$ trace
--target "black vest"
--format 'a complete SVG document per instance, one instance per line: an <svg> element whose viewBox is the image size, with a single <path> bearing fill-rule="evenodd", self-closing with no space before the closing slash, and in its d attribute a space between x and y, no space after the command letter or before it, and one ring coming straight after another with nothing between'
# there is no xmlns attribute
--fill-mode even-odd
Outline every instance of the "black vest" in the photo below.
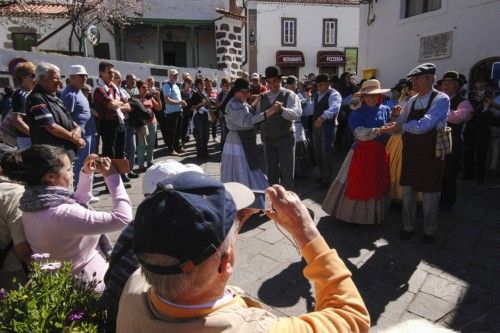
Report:
<svg viewBox="0 0 500 333"><path fill-rule="evenodd" d="M323 115L324 111L329 109L329 98L333 90L330 89L318 102L318 99L319 95L315 95L314 101L313 122L317 120L319 117ZM335 117L335 125L337 125L336 117L338 114Z"/></svg>
<svg viewBox="0 0 500 333"><path fill-rule="evenodd" d="M293 122L290 121L284 118L281 113L277 113L272 116L262 123L262 129L265 133L265 137L274 138L280 137L288 134L293 133ZM275 101L279 101L285 106L290 95L290 91L282 88L279 93ZM261 99L260 104L260 108L263 112L269 109L272 104L269 99L268 94L264 94Z"/></svg>
<svg viewBox="0 0 500 333"><path fill-rule="evenodd" d="M27 112L27 122L30 128L30 135L32 144L47 144L62 147L69 150L72 150L76 153L78 149L77 145L72 142L57 137L48 132L44 127L40 126L36 123L35 116L31 109L32 107L43 103L51 114L55 123L68 131L72 131L75 127L73 121L62 100L55 96L49 94L37 85L28 97L26 110Z"/></svg>

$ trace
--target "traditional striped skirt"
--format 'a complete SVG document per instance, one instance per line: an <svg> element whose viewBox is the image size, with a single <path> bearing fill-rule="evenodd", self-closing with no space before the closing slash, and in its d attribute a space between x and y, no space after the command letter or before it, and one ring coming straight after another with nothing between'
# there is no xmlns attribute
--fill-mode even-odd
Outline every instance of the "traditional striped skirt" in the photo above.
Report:
<svg viewBox="0 0 500 333"><path fill-rule="evenodd" d="M222 154L221 167L221 182L238 182L245 185L253 190L264 190L269 186L268 183L267 178L263 171L259 169L251 170L247 161L238 133L230 130L227 135Z"/></svg>
<svg viewBox="0 0 500 333"><path fill-rule="evenodd" d="M362 224L378 224L382 223L390 204L390 193L389 189L380 199L357 200L353 200L346 196L346 185L349 171L353 155L356 151L352 148L346 157L336 178L329 189L322 205L322 209L328 214L349 223Z"/></svg>

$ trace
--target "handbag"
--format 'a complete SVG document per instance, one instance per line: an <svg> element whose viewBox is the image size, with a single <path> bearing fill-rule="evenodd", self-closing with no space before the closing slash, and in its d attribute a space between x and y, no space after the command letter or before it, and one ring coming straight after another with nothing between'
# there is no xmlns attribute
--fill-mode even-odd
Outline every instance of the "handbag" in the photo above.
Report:
<svg viewBox="0 0 500 333"><path fill-rule="evenodd" d="M129 123L131 127L138 128L144 126L151 117L151 116L140 100L136 98L133 97L128 99L132 110L129 115Z"/></svg>
<svg viewBox="0 0 500 333"><path fill-rule="evenodd" d="M444 160L445 156L451 154L452 150L452 128L448 126L446 126L442 129L438 129L437 131L436 146L435 157Z"/></svg>
<svg viewBox="0 0 500 333"><path fill-rule="evenodd" d="M0 124L0 140L5 143L6 143L12 146L17 146L17 131L14 126L13 123L13 113L9 112L4 118Z"/></svg>

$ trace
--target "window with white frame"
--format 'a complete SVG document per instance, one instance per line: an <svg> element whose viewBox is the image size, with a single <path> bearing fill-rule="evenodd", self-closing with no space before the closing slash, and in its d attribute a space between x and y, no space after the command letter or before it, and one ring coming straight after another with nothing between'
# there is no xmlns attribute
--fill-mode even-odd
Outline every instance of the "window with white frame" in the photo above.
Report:
<svg viewBox="0 0 500 333"><path fill-rule="evenodd" d="M322 41L323 46L336 46L337 44L337 19L329 18L325 19L323 19L323 43Z"/></svg>
<svg viewBox="0 0 500 333"><path fill-rule="evenodd" d="M295 18L281 18L282 27L281 42L282 46L296 46L297 42L296 40L297 34L297 19Z"/></svg>
<svg viewBox="0 0 500 333"><path fill-rule="evenodd" d="M411 17L417 15L441 9L441 0L404 0L405 6L405 18Z"/></svg>

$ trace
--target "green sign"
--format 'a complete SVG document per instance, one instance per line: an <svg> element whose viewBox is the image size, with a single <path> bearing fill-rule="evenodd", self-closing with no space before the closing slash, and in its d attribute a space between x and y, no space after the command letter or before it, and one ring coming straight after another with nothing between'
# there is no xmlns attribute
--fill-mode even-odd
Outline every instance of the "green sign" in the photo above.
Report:
<svg viewBox="0 0 500 333"><path fill-rule="evenodd" d="M348 72L350 72L357 73L358 65L358 48L356 47L346 47L345 50L345 54L346 62L344 70Z"/></svg>

